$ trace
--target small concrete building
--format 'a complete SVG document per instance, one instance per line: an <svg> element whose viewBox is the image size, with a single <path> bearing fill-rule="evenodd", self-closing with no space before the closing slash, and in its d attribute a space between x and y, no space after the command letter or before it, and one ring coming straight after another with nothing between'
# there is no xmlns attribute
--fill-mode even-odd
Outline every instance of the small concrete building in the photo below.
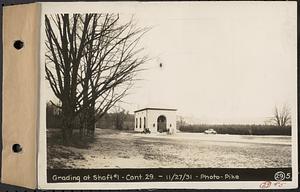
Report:
<svg viewBox="0 0 300 192"><path fill-rule="evenodd" d="M175 133L176 129L176 113L177 109L163 108L144 108L134 112L135 114L135 126L134 130L138 132L142 132L148 130L152 133L162 132L166 132Z"/></svg>

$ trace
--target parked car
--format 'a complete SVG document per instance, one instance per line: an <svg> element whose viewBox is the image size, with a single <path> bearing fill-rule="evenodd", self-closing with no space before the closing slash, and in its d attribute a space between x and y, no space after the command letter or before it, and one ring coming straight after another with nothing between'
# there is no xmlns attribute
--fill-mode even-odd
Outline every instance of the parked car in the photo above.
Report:
<svg viewBox="0 0 300 192"><path fill-rule="evenodd" d="M205 130L204 133L207 134L217 134L217 132L213 129L207 129L209 130Z"/></svg>
<svg viewBox="0 0 300 192"><path fill-rule="evenodd" d="M142 133L149 134L152 132L147 128L145 128Z"/></svg>

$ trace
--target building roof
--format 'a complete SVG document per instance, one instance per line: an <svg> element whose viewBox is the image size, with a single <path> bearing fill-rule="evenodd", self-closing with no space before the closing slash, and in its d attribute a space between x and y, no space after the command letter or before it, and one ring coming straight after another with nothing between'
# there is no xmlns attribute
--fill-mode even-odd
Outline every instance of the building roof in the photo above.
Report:
<svg viewBox="0 0 300 192"><path fill-rule="evenodd" d="M177 109L171 108L144 108L134 111L134 113L146 110L157 110L172 111L177 111Z"/></svg>

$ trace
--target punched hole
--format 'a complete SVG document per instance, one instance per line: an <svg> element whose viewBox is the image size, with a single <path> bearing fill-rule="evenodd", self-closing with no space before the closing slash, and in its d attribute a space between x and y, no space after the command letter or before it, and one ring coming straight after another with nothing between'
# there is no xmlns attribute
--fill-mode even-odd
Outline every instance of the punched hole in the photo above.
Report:
<svg viewBox="0 0 300 192"><path fill-rule="evenodd" d="M20 40L16 40L13 45L17 50L19 50L23 48L24 46L24 42Z"/></svg>
<svg viewBox="0 0 300 192"><path fill-rule="evenodd" d="M12 147L13 152L18 153L22 151L22 148L20 144L14 144Z"/></svg>

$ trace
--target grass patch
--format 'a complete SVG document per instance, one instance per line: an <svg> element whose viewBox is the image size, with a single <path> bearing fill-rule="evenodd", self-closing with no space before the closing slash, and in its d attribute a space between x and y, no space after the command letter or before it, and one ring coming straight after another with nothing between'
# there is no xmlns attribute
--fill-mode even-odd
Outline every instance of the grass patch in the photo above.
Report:
<svg viewBox="0 0 300 192"><path fill-rule="evenodd" d="M73 130L73 135L71 139L71 141L68 146L77 148L88 149L90 146L95 140L95 138L93 137L85 137L81 138L78 131L77 130ZM52 129L48 129L47 132L47 145L64 145L62 134L61 130L59 129L54 130Z"/></svg>

